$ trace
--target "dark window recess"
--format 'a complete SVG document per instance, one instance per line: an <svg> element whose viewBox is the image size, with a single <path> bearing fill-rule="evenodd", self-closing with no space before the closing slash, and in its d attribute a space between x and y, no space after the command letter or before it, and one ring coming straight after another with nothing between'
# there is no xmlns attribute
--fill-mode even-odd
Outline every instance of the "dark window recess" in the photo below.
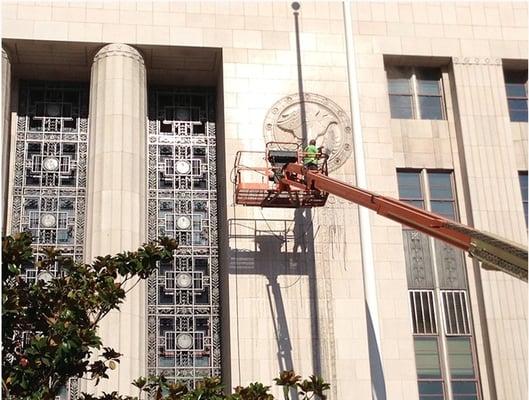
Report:
<svg viewBox="0 0 529 400"><path fill-rule="evenodd" d="M432 120L445 119L444 112L444 104L442 94L442 77L440 69L436 68L408 67L391 66L387 68L388 89L391 117L395 119L425 119Z"/></svg>
<svg viewBox="0 0 529 400"><path fill-rule="evenodd" d="M434 293L430 290L420 290L414 291L410 290L409 293L413 327L413 334L437 334L437 327L435 310Z"/></svg>
<svg viewBox="0 0 529 400"><path fill-rule="evenodd" d="M445 329L447 335L471 335L469 314L466 296L466 292L462 289L457 291L442 291L442 301L444 313Z"/></svg>
<svg viewBox="0 0 529 400"><path fill-rule="evenodd" d="M523 208L524 209L524 213L526 225L527 227L528 221L528 175L527 171L523 171L519 172L519 179L521 191Z"/></svg>
<svg viewBox="0 0 529 400"><path fill-rule="evenodd" d="M527 88L528 74L528 70L504 70L505 85L509 111L510 119L513 122L528 122L528 117Z"/></svg>

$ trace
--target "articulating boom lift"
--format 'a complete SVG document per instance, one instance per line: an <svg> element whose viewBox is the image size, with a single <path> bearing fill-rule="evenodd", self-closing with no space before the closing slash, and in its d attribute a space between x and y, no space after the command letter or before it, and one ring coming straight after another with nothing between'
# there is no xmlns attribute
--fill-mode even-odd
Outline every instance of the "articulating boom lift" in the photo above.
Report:
<svg viewBox="0 0 529 400"><path fill-rule="evenodd" d="M327 163L324 155L317 169L312 169L303 165L303 159L305 155L298 144L279 142L271 142L266 144L266 153L263 161L262 152L242 151L237 152L235 163L235 203L248 206L292 208L325 206L329 193L368 208L390 219L444 241L465 251L471 256L482 262L487 267L500 270L527 282L528 278L528 250L520 245L447 219L433 213L412 206L404 202L368 191L345 183L328 176ZM256 167L244 165L246 160L253 163L260 162L261 166Z"/></svg>

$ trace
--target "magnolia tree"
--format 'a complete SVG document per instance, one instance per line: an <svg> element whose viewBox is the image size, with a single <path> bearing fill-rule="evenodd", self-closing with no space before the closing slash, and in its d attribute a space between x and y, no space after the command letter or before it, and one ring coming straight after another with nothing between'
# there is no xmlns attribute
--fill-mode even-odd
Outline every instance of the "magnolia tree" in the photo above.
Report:
<svg viewBox="0 0 529 400"><path fill-rule="evenodd" d="M97 384L100 379L108 378L108 370L116 368L121 356L119 352L103 344L97 332L99 322L112 310L118 310L127 293L137 282L150 276L156 268L159 261L171 259L178 245L174 239L164 238L142 246L137 251L120 253L114 256L97 257L92 264L77 263L54 248L43 248L43 257L37 259L31 246L31 237L27 232L2 238L2 394L5 399L52 400L67 383L70 378L91 379ZM122 396L114 392L97 397L87 394L82 395L83 400L111 400L152 398L158 400L274 400L269 387L257 382L244 387L238 386L233 394L226 393L218 377L205 378L193 388L161 377L141 377L131 383L138 388L138 397ZM284 371L275 380L276 384L282 386L284 399L291 400L290 393L295 393L297 399L308 400L326 400L324 393L330 386L320 377L312 376L306 381L292 371ZM22 272L29 268L42 272L53 270L59 272L54 278L52 273L36 275L49 277L29 282L22 277ZM95 361L92 353L97 351L99 355Z"/></svg>
<svg viewBox="0 0 529 400"><path fill-rule="evenodd" d="M113 349L103 346L97 331L98 324L111 310L118 309L126 295L125 287L132 287L138 280L145 279L155 270L158 261L172 257L173 250L177 249L177 243L172 239L164 238L141 247L136 252L125 252L112 256L97 257L92 264L75 263L70 257L62 256L58 250L51 248L43 249L44 257L37 261L31 246L31 236L26 233L4 238L2 244L2 391L4 398L53 399L71 377L86 377L97 380L108 377L107 371L116 367L120 354ZM25 268L36 268L38 272L53 269L61 272L55 277L30 283L23 279L21 273ZM99 359L90 361L94 350L100 351Z"/></svg>

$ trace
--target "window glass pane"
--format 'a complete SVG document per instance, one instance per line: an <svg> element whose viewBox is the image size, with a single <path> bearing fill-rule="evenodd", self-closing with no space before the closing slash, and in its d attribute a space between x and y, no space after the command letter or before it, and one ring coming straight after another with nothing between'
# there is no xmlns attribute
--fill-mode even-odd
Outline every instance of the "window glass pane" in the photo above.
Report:
<svg viewBox="0 0 529 400"><path fill-rule="evenodd" d="M421 209L425 209L424 203L423 201L415 200L401 200L404 202L410 205Z"/></svg>
<svg viewBox="0 0 529 400"><path fill-rule="evenodd" d="M477 393L477 386L475 381L452 381L452 388L454 395L476 395Z"/></svg>
<svg viewBox="0 0 529 400"><path fill-rule="evenodd" d="M430 191L430 195L432 199L441 199L445 200L454 198L452 191L451 173L441 172L428 172L428 180Z"/></svg>
<svg viewBox="0 0 529 400"><path fill-rule="evenodd" d="M421 119L425 119L436 120L443 119L441 97L433 96L419 96L419 103L421 115Z"/></svg>
<svg viewBox="0 0 529 400"><path fill-rule="evenodd" d="M455 216L454 204L452 202L444 201L431 201L431 208L432 212L433 212L449 219L454 220L456 219Z"/></svg>
<svg viewBox="0 0 529 400"><path fill-rule="evenodd" d="M506 87L507 97L527 97L526 87L525 84L521 83L506 83Z"/></svg>
<svg viewBox="0 0 529 400"><path fill-rule="evenodd" d="M418 379L441 379L441 374L437 342L437 338L425 338L415 337L414 342L417 370Z"/></svg>
<svg viewBox="0 0 529 400"><path fill-rule="evenodd" d="M443 386L442 382L438 381L419 381L419 395L441 395L441 399L444 392L443 391Z"/></svg>
<svg viewBox="0 0 529 400"><path fill-rule="evenodd" d="M456 379L475 378L470 343L468 338L459 338L447 338L448 356L450 368L451 378Z"/></svg>
<svg viewBox="0 0 529 400"><path fill-rule="evenodd" d="M520 172L519 175L519 180L521 192L522 199L523 203L524 213L526 225L528 224L528 177L527 172Z"/></svg>
<svg viewBox="0 0 529 400"><path fill-rule="evenodd" d="M526 110L522 111L510 110L510 120L513 122L527 122L528 120L528 111Z"/></svg>
<svg viewBox="0 0 529 400"><path fill-rule="evenodd" d="M527 106L527 99L508 99L509 110L514 111L523 111L527 112L528 107Z"/></svg>
<svg viewBox="0 0 529 400"><path fill-rule="evenodd" d="M525 201L529 200L528 199L528 177L527 173L520 173L519 176L520 185L522 194L522 199Z"/></svg>
<svg viewBox="0 0 529 400"><path fill-rule="evenodd" d="M388 85L389 93L392 94L411 94L411 91L410 80L406 78L395 78L393 79L388 79Z"/></svg>
<svg viewBox="0 0 529 400"><path fill-rule="evenodd" d="M412 102L412 97L407 95L389 95L390 104L391 118L402 119L413 119Z"/></svg>
<svg viewBox="0 0 529 400"><path fill-rule="evenodd" d="M399 192L399 199L422 199L422 193L420 181L420 172L397 172L397 176Z"/></svg>
<svg viewBox="0 0 529 400"><path fill-rule="evenodd" d="M421 95L425 95L440 96L440 87L439 80L426 80L417 78L418 94Z"/></svg>

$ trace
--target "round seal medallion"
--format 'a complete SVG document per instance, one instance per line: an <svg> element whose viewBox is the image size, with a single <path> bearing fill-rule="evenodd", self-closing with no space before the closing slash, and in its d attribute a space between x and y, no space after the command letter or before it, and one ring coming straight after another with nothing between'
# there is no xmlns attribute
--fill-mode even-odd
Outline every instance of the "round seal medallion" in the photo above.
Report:
<svg viewBox="0 0 529 400"><path fill-rule="evenodd" d="M290 142L302 143L304 131L306 130L306 142L315 138L317 147L324 146L325 152L329 154L328 167L330 171L335 170L342 166L352 153L352 129L350 120L342 108L331 100L323 96L306 92L303 97L304 110L306 123L302 125L302 111L300 98L298 94L292 94L284 97L272 106L265 117L264 128L265 141Z"/></svg>

